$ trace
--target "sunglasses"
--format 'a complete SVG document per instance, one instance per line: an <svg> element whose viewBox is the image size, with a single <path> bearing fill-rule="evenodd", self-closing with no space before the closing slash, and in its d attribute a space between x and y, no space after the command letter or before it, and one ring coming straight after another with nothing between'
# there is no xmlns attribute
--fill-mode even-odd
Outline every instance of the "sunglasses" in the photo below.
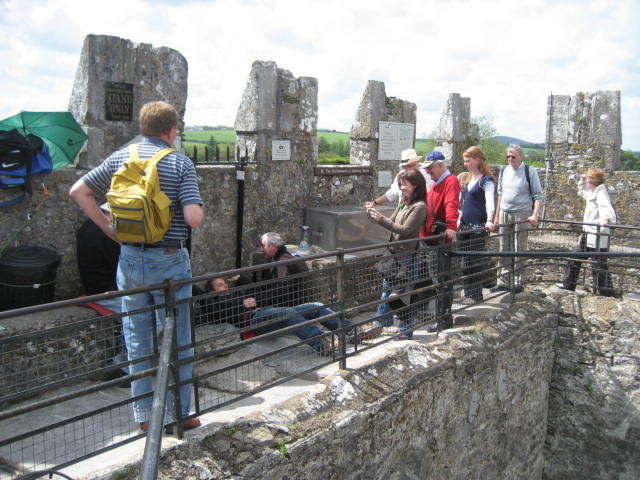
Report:
<svg viewBox="0 0 640 480"><path fill-rule="evenodd" d="M509 159L515 159L518 157L515 155L506 155L506 158Z"/></svg>

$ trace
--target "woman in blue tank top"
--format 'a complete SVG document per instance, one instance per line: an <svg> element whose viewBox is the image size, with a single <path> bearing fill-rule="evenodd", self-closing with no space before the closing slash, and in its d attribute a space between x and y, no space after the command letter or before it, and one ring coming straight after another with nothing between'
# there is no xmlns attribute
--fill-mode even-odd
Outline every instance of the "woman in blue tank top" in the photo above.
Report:
<svg viewBox="0 0 640 480"><path fill-rule="evenodd" d="M475 251L484 251L486 247L486 236L496 228L492 222L495 209L495 179L485 159L481 147L473 146L463 152L463 159L467 172L461 176L461 211L458 220L458 239L462 250ZM468 304L483 300L482 292L484 276L482 272L488 268L486 257L476 256L464 256L462 260L462 274L467 277L464 281L464 296L462 303Z"/></svg>

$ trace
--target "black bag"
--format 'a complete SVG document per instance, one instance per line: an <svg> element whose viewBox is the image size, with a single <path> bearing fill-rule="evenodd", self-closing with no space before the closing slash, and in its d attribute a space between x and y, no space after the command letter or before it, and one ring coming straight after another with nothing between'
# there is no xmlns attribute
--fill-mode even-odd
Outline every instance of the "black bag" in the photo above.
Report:
<svg viewBox="0 0 640 480"><path fill-rule="evenodd" d="M30 133L25 137L20 134L16 128L8 131L0 130L0 189L19 189L20 195L10 200L0 202L0 206L12 205L24 199L26 194L32 194L31 181L31 175L38 173L51 173L53 165L47 145L38 137Z"/></svg>
<svg viewBox="0 0 640 480"><path fill-rule="evenodd" d="M447 228L446 222L442 221L434 221L431 227L431 233L435 234L439 234L444 233Z"/></svg>
<svg viewBox="0 0 640 480"><path fill-rule="evenodd" d="M444 233L447 228L446 222L444 221L439 220L435 220L435 211L433 203L433 198L430 207L431 205L431 214L434 221L432 224L431 229L431 233L435 235L439 234Z"/></svg>

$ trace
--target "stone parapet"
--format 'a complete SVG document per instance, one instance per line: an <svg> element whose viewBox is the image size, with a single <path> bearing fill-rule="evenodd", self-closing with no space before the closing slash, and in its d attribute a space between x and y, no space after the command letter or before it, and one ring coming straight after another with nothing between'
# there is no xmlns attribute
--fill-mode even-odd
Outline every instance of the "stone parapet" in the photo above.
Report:
<svg viewBox="0 0 640 480"><path fill-rule="evenodd" d="M350 164L371 165L380 169L389 169L396 170L400 159L383 161L378 159L379 121L414 124L412 144L415 144L416 105L409 101L387 96L384 82L369 80L362 97L350 133Z"/></svg>
<svg viewBox="0 0 640 480"><path fill-rule="evenodd" d="M88 134L88 139L77 160L82 167L96 166L107 156L140 133L138 120L141 107L151 101L163 100L174 106L178 112L182 129L187 95L187 61L178 51L165 47L154 48L151 44L136 44L129 40L113 36L89 34L85 39L69 104L69 110Z"/></svg>
<svg viewBox="0 0 640 480"><path fill-rule="evenodd" d="M445 157L449 168L455 174L465 171L462 158L462 154L467 147L479 144L479 129L477 125L471 123L471 102L470 98L462 97L457 93L451 93L444 108L439 124L436 130L434 150L441 151Z"/></svg>

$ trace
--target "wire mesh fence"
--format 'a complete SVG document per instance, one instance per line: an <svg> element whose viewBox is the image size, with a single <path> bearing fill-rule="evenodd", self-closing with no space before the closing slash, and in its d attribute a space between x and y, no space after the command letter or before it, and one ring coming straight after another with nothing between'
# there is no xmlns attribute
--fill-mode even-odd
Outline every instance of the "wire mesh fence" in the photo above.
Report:
<svg viewBox="0 0 640 480"><path fill-rule="evenodd" d="M577 251L586 226L572 222L544 221L528 231L527 245L518 245L522 251L500 249L505 232L462 232L452 244L439 237L430 243L410 241L392 243L396 266L393 275L380 274L383 245L328 253L198 277L192 280L205 288L189 300L195 355L174 364L193 363L193 377L185 382L193 385L192 416L210 412L336 361L344 368L352 355L394 339L411 337L413 331L430 328L474 304L504 293L494 289L503 281L512 291L521 286L551 285L564 279L572 261L581 267L572 278L574 289L601 292L598 282L604 270L605 285L615 295L640 292L640 228L612 226L607 249ZM128 314L147 312L157 320L151 322L152 354L134 361L151 363L135 375L126 375L130 365L120 327L122 315L100 315L79 305L95 297L0 313L0 407L0 479L15 479L33 471L66 466L143 437L131 413L133 400L127 387L130 381L155 377L163 330L164 303ZM312 268L308 271L292 269L285 278L264 274L272 269L304 262ZM48 328L39 328L38 315L49 318ZM170 380L169 391L177 390L175 379ZM136 291L158 290L158 285ZM153 389L142 396L153 396ZM23 325L31 322L31 331Z"/></svg>

